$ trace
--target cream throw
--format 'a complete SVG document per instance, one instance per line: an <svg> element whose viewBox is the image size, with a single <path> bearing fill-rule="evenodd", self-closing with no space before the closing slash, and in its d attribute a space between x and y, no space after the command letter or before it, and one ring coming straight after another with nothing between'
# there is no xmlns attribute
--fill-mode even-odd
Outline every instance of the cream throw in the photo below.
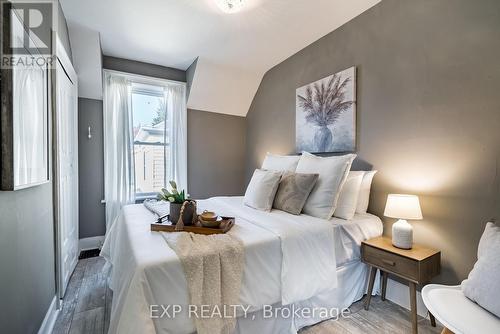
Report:
<svg viewBox="0 0 500 334"><path fill-rule="evenodd" d="M162 233L167 243L177 254L182 264L186 277L190 299L190 304L195 306L210 305L210 308L217 307L222 311L224 305L238 305L244 264L244 248L241 240L228 234L202 235L184 232L176 233ZM230 334L235 327L236 319L231 318L212 317L214 318L194 318L197 334Z"/></svg>

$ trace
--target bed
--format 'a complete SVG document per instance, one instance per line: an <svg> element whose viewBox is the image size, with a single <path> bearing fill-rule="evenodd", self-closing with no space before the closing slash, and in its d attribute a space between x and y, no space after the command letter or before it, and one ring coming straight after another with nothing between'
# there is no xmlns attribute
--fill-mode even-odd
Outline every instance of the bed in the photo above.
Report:
<svg viewBox="0 0 500 334"><path fill-rule="evenodd" d="M239 304L248 306L248 314L238 317L235 333L295 333L301 328L331 318L332 314L317 313L313 316L297 317L282 311L277 317L266 317L262 310L264 305L272 305L277 310L309 307L342 310L361 298L366 291L368 267L360 262L360 241L382 235L382 224L379 218L370 214L358 214L350 221L334 218L328 221L305 215L296 216L277 210L263 212L246 207L242 197L217 197L197 202L200 210L207 209L216 210L219 214L236 216L236 225L231 231L243 241L245 252L245 260ZM170 333L187 334L195 332L194 324L187 311L172 316L152 317L152 306L180 305L186 311L189 299L186 281L181 263L175 252L169 247L161 233L150 231L149 223L156 221L156 216L140 204L125 206L118 220L109 230L101 253L112 268L109 283L113 296L109 333ZM283 261L297 261L297 266L301 265L301 256L285 260L282 249L283 238L267 226L271 225L284 227L297 226L306 234L316 226L324 227L326 223L332 235L336 282L322 282L319 289L314 290L315 282L307 289L301 284L297 284L294 296L302 296L283 306ZM303 273L315 279L314 272ZM296 276L292 271L288 276ZM373 291L378 291L378 285Z"/></svg>

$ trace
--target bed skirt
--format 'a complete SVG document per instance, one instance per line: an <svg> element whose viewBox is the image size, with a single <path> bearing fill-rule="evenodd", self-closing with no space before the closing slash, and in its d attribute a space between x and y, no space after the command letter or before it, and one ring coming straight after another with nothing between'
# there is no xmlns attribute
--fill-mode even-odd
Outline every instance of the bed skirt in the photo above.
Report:
<svg viewBox="0 0 500 334"><path fill-rule="evenodd" d="M286 310L278 304L273 305L273 309L261 310L249 314L245 317L238 317L235 334L253 334L257 333L266 334L282 334L296 333L302 328L313 325L326 320L335 318L335 314L340 317L342 316L341 312L363 297L367 290L369 274L369 267L365 264L359 261L353 261L337 269L338 281L338 287L305 301L288 306ZM380 280L377 276L373 291L374 295L379 294L380 288ZM302 310L312 310L316 316L309 315L301 316ZM343 314L348 316L348 311ZM273 316L269 317L272 312ZM299 316L295 316L298 312Z"/></svg>

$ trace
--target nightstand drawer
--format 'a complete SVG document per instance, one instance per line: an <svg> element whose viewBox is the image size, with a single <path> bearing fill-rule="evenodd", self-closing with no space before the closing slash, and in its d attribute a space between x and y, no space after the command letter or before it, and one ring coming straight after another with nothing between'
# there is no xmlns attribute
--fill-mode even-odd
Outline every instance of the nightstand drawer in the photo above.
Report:
<svg viewBox="0 0 500 334"><path fill-rule="evenodd" d="M362 244L362 260L366 263L379 268L383 270L414 281L419 281L419 265L417 261L401 256L364 244Z"/></svg>

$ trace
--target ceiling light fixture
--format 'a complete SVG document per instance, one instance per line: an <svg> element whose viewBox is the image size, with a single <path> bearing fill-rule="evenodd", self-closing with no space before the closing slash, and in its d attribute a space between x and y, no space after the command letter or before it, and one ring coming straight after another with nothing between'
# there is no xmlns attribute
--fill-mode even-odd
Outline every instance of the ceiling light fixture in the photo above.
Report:
<svg viewBox="0 0 500 334"><path fill-rule="evenodd" d="M247 0L215 0L218 6L223 12L228 13L234 13L240 11L243 7L246 1Z"/></svg>

